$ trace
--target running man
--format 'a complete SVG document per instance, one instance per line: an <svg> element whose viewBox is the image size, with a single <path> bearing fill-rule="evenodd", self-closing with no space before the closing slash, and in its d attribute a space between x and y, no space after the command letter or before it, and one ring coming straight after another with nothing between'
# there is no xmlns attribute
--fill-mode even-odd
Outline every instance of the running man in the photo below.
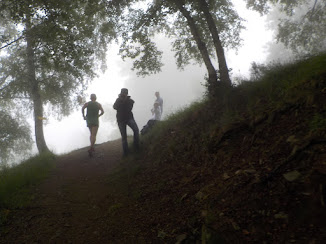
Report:
<svg viewBox="0 0 326 244"><path fill-rule="evenodd" d="M103 115L104 111L101 104L97 102L96 101L97 98L95 94L91 94L90 98L91 100L83 105L82 110L82 114L84 119L87 123L87 127L89 128L90 132L90 149L88 150L89 156L93 156L92 155L95 150L94 147L96 139L97 132L99 127L99 117ZM87 113L85 117L84 112L84 111L87 107ZM100 115L99 111L101 111Z"/></svg>

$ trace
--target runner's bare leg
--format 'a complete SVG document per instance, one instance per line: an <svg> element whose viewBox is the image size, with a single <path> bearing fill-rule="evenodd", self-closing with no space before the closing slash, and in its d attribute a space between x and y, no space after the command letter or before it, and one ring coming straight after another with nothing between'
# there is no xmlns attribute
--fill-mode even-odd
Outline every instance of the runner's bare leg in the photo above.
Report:
<svg viewBox="0 0 326 244"><path fill-rule="evenodd" d="M91 126L93 127L89 127L90 133L90 137L91 149L94 149L94 146L96 141L96 137L98 129L98 126Z"/></svg>

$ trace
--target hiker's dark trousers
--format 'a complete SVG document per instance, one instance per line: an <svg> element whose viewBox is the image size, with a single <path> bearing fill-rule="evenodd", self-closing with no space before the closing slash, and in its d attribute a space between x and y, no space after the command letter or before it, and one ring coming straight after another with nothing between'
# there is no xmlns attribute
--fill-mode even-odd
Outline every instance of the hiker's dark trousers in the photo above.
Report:
<svg viewBox="0 0 326 244"><path fill-rule="evenodd" d="M133 142L134 146L134 147L137 151L139 148L139 130L137 125L134 119L129 119L131 120L120 122L118 122L118 124L122 139L122 144L123 152L124 156L128 155L129 151L128 147L127 134L127 125L133 130L134 138Z"/></svg>

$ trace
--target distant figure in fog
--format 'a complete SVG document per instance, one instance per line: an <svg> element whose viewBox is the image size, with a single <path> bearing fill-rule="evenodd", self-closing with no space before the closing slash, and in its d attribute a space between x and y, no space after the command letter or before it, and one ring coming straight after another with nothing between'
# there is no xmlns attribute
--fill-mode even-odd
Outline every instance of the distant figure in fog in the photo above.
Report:
<svg viewBox="0 0 326 244"><path fill-rule="evenodd" d="M151 108L152 116L153 114L152 120L159 120L157 121L161 120L161 115L162 113L161 108L159 102L156 101L154 104L152 110Z"/></svg>
<svg viewBox="0 0 326 244"><path fill-rule="evenodd" d="M82 110L82 115L84 119L87 123L87 127L89 128L90 132L90 148L88 151L89 155L92 156L92 154L95 150L94 147L99 126L99 117L103 115L104 111L101 104L97 102L96 101L97 98L95 94L91 94L90 98L91 100L83 105ZM87 112L85 117L84 111L87 107ZM99 115L99 111L101 112Z"/></svg>
<svg viewBox="0 0 326 244"><path fill-rule="evenodd" d="M156 99L154 103L156 103L156 101L159 105L161 112L161 116L163 113L163 100L160 96L160 94L157 90L155 93Z"/></svg>
<svg viewBox="0 0 326 244"><path fill-rule="evenodd" d="M139 148L139 130L134 118L132 111L134 102L128 95L128 89L124 88L122 88L120 93L113 106L114 109L117 110L117 115L116 115L119 128L121 134L122 140L123 156L127 156L129 152L128 146L127 135L127 125L133 130L134 138L133 142L134 146L134 147L137 151Z"/></svg>
<svg viewBox="0 0 326 244"><path fill-rule="evenodd" d="M152 116L152 117L142 129L141 131L141 135L143 135L147 133L157 122L161 120L161 108L158 102L156 100L152 109L151 108Z"/></svg>

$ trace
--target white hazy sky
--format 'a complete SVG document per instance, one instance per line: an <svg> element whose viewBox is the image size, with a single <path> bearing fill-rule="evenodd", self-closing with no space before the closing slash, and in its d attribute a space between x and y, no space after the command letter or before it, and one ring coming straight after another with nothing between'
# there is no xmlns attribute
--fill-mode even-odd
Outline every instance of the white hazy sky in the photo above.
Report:
<svg viewBox="0 0 326 244"><path fill-rule="evenodd" d="M115 112L111 107L120 92L121 88L125 87L129 89L129 95L135 100L134 111L134 116L140 130L144 126L151 115L150 110L155 99L154 92L159 90L164 101L164 112L163 117L201 98L204 91L202 84L206 71L204 67L193 66L189 66L183 71L176 70L175 59L170 51L170 44L165 38L158 39L158 45L164 52L163 58L164 66L161 73L144 78L138 77L130 69L130 62L123 62L117 54L118 50L117 46L112 46L107 55L107 68L106 72L93 81L86 94L96 93L98 100L104 108L106 115L100 118L100 125L97 138L97 143L101 143L119 138L120 136L115 120ZM242 32L243 45L236 54L234 51L226 50L228 67L233 69L232 76L248 76L250 65L253 61L261 63L264 62L266 55L266 44L272 40L272 33L266 30L265 18L261 17L258 13L247 10L243 1L238 1L236 6L241 17L247 20L245 24L247 29ZM66 153L79 148L85 147L89 145L89 131L82 117L80 108L69 116L59 121L53 118L48 119L44 129L46 142L51 150L58 154ZM89 97L84 98L88 101Z"/></svg>

